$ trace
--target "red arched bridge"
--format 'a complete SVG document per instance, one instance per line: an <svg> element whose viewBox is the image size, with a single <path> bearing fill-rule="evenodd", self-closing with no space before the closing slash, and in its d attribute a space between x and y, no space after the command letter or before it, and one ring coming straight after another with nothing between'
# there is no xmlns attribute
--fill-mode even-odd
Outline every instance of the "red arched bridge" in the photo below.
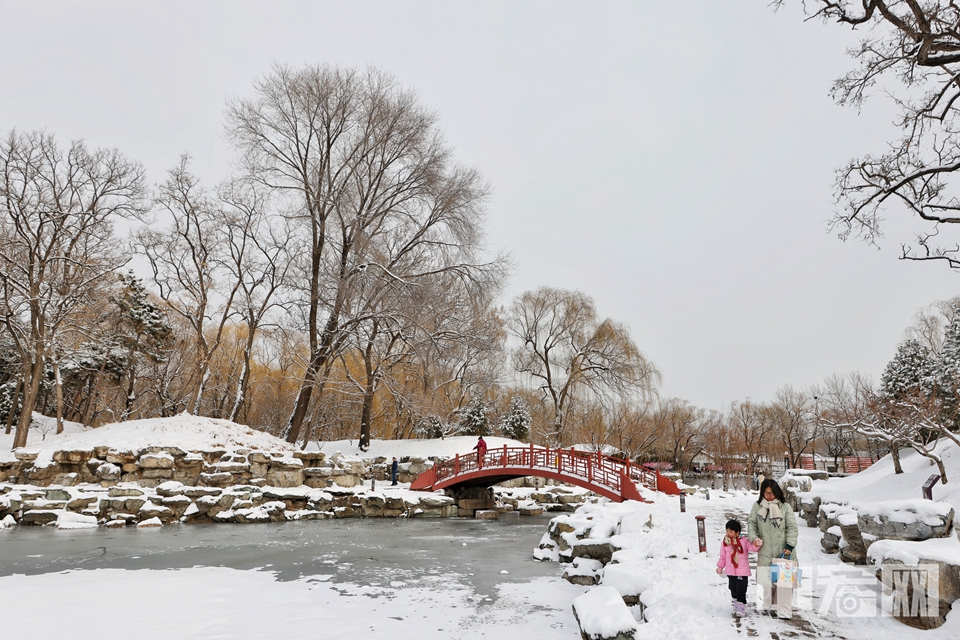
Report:
<svg viewBox="0 0 960 640"><path fill-rule="evenodd" d="M582 487L618 502L625 500L645 501L635 484L640 483L654 490L673 495L681 493L676 483L655 471L644 468L625 460L598 453L536 446L531 444L527 447L507 447L488 449L482 458L477 454L465 454L436 464L421 474L411 485L411 489L431 491L457 487L490 486L512 478L531 476L550 478Z"/></svg>

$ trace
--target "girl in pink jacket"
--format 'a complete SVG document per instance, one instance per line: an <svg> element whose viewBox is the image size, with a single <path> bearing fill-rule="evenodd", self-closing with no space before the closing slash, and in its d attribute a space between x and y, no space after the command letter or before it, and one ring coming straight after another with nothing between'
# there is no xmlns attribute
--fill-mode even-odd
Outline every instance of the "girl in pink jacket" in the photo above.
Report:
<svg viewBox="0 0 960 640"><path fill-rule="evenodd" d="M717 574L726 573L735 610L737 615L745 614L746 594L748 582L751 571L748 560L747 553L758 551L762 543L761 539L756 546L741 533L741 524L736 520L731 520L726 523L726 534L722 541L720 554L717 565Z"/></svg>

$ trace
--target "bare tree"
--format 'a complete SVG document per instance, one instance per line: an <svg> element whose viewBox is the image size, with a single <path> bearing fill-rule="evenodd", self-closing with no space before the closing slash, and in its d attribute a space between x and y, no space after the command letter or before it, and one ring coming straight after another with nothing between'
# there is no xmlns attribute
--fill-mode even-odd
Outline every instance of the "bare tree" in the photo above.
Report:
<svg viewBox="0 0 960 640"><path fill-rule="evenodd" d="M143 214L143 169L114 150L88 150L82 142L75 142L66 150L61 149L52 136L42 132L21 133L11 132L0 146L0 282L2 290L3 321L14 342L23 364L23 406L14 440L14 447L24 446L48 358L54 353L61 333L76 309L86 301L88 294L128 260L113 235L113 224L116 219L137 217Z"/></svg>
<svg viewBox="0 0 960 640"><path fill-rule="evenodd" d="M412 91L402 89L392 77L376 69L360 72L329 66L311 66L296 70L280 66L256 84L256 97L230 104L227 127L242 155L250 176L285 199L290 216L301 223L306 241L302 267L302 305L310 355L285 437L292 442L297 441L314 392L352 330L353 319L343 316L360 278L367 272L410 282L437 272L455 272L468 281L476 264L473 249L479 248L479 221L487 190L477 172L454 165L451 151L439 132L436 115L423 108ZM400 274L390 264L396 260L412 269Z"/></svg>
<svg viewBox="0 0 960 640"><path fill-rule="evenodd" d="M730 409L727 420L730 427L735 435L736 441L740 451L746 458L747 470L751 477L756 474L761 461L769 457L775 445L774 432L774 424L769 407L746 401L732 403Z"/></svg>
<svg viewBox="0 0 960 640"><path fill-rule="evenodd" d="M891 98L899 113L895 122L901 137L887 143L887 151L854 159L838 170L836 193L843 210L837 212L832 224L844 239L853 234L872 242L880 235L882 212L887 207L899 208L925 222L913 248L904 244L903 259L944 261L953 268L960 268L959 245L940 236L942 226L960 223L960 204L952 178L960 166L960 124L957 117L957 101L960 96L960 29L960 8L955 2L922 2L918 0L805 0L808 15L849 26L864 34L859 47L849 52L859 66L834 82L831 94L838 104L860 108L875 87ZM776 0L776 7L785 1Z"/></svg>
<svg viewBox="0 0 960 640"><path fill-rule="evenodd" d="M809 393L795 390L791 385L786 385L777 391L775 399L769 409L774 430L787 453L791 465L799 466L800 456L808 451L812 453L814 444L820 437L820 428L815 418L814 403Z"/></svg>
<svg viewBox="0 0 960 640"><path fill-rule="evenodd" d="M222 341L227 323L234 312L232 304L242 283L240 279L226 278L223 267L227 260L226 247L237 248L228 242L229 231L219 202L205 192L188 169L188 158L183 156L179 165L170 172L168 180L160 186L159 204L170 215L171 225L168 229L144 228L136 235L139 248L149 260L159 292L171 312L182 317L192 330L195 364L187 385L189 392L187 407L191 413L199 414L205 385L209 375L211 362ZM233 258L242 263L244 257Z"/></svg>
<svg viewBox="0 0 960 640"><path fill-rule="evenodd" d="M682 474L694 458L705 450L705 434L717 425L717 415L691 405L686 401L675 398L668 398L658 404L652 415L653 429L663 433L659 447L662 452L661 457L672 462Z"/></svg>
<svg viewBox="0 0 960 640"><path fill-rule="evenodd" d="M509 330L521 343L512 356L516 371L532 379L552 408L553 423L547 440L556 445L563 444L571 405L586 394L601 398L610 394L629 395L635 393L647 398L653 396L660 381L660 374L654 366L638 349L625 326L610 319L599 320L591 297L581 292L545 287L522 294L514 301L508 325Z"/></svg>
<svg viewBox="0 0 960 640"><path fill-rule="evenodd" d="M911 441L916 432L916 427L905 421L897 419L885 410L883 400L875 391L871 381L861 374L852 373L845 376L835 375L828 378L823 389L818 391L818 421L825 429L837 431L842 434L856 433L883 441L889 447L896 474L903 473L900 458L900 449L911 446ZM837 451L834 455L837 457L847 452Z"/></svg>
<svg viewBox="0 0 960 640"><path fill-rule="evenodd" d="M269 194L263 192L256 183L235 181L222 186L219 197L224 204L222 212L225 250L223 268L230 281L238 284L234 306L246 329L241 357L240 368L229 418L235 422L244 414L247 406L255 343L261 329L272 312L283 305L278 295L287 285L292 256L298 252L299 247L285 218L270 215Z"/></svg>

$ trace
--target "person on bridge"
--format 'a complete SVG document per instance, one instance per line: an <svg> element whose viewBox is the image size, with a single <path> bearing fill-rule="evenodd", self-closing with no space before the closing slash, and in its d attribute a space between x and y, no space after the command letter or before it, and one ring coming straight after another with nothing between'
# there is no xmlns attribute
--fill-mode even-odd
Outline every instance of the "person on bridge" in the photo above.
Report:
<svg viewBox="0 0 960 640"><path fill-rule="evenodd" d="M391 467L391 486L397 486L398 466L398 462L396 457L393 457Z"/></svg>
<svg viewBox="0 0 960 640"><path fill-rule="evenodd" d="M479 436L477 443L473 449L477 451L478 464L478 468L482 469L484 457L487 450L487 445L482 436Z"/></svg>

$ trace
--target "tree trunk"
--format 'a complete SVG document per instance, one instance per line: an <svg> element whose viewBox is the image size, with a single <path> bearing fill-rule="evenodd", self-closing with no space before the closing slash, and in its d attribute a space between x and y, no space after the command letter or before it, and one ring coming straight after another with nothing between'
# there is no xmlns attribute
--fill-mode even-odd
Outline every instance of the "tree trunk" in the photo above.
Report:
<svg viewBox="0 0 960 640"><path fill-rule="evenodd" d="M60 372L58 358L54 358L52 363L55 383L56 405L56 435L63 433L63 387Z"/></svg>
<svg viewBox="0 0 960 640"><path fill-rule="evenodd" d="M23 384L22 378L17 378L17 384L11 397L11 403L6 425L5 434L8 435L11 433L12 427L16 412L16 408Z"/></svg>
<svg viewBox="0 0 960 640"><path fill-rule="evenodd" d="M903 472L900 461L899 448L899 443L891 443L891 455L894 466L895 474L902 474Z"/></svg>
<svg viewBox="0 0 960 640"><path fill-rule="evenodd" d="M44 355L40 352L35 355L35 361L32 367L27 369L25 378L30 380L29 385L24 385L23 404L14 439L13 448L26 447L29 429L32 422L32 415L38 395L44 368Z"/></svg>
<svg viewBox="0 0 960 640"><path fill-rule="evenodd" d="M301 428L309 406L313 388L316 383L317 374L320 370L331 358L334 336L339 326L338 317L339 309L335 308L331 313L323 332L322 339L304 374L304 379L299 392L293 413L290 418L286 431L286 441L290 443L296 443L299 438Z"/></svg>

